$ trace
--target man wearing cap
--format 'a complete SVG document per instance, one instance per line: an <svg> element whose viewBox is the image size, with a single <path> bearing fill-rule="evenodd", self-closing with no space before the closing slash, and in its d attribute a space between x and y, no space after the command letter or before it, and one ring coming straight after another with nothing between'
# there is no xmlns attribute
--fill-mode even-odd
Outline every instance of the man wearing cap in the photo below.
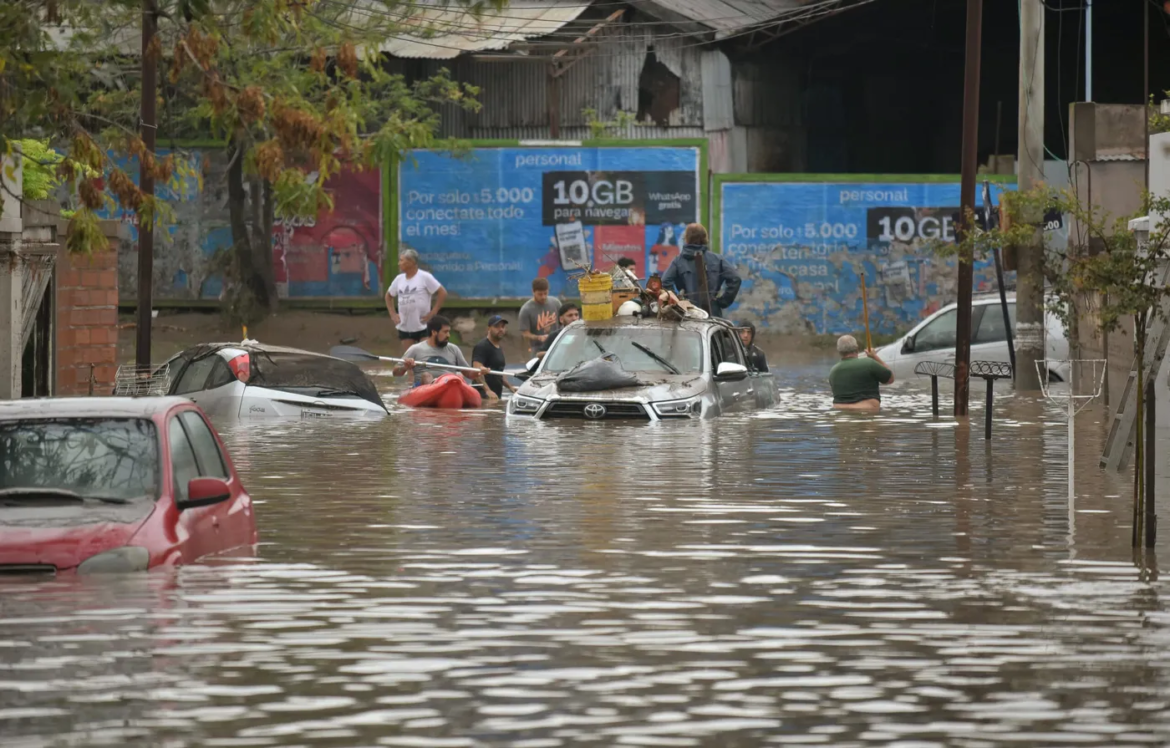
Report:
<svg viewBox="0 0 1170 748"><path fill-rule="evenodd" d="M838 339L837 350L841 359L829 373L829 382L833 395L833 408L840 410L857 410L879 412L881 405L880 386L894 383L894 375L872 348L866 350L867 358L859 358L859 344L852 335L843 335Z"/></svg>
<svg viewBox="0 0 1170 748"><path fill-rule="evenodd" d="M503 371L506 365L505 357L501 348L501 343L507 332L508 321L499 315L494 315L488 321L487 336L474 346L472 357L472 365L486 372L487 370ZM490 375L485 378L488 391L487 395L490 400L498 400L502 395L504 386L513 392L518 388L499 375Z"/></svg>

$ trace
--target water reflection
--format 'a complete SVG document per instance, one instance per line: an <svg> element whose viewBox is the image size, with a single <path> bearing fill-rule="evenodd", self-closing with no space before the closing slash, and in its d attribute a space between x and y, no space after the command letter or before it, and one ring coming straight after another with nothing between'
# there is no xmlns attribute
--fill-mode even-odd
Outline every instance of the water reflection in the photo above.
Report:
<svg viewBox="0 0 1170 748"><path fill-rule="evenodd" d="M1057 406L1029 398L999 395L994 440L983 442L981 403L972 403L971 424L932 418L926 389L898 391L877 416L829 411L819 368L789 368L781 374L782 403L772 411L709 422L647 425L507 423L499 410L452 414L396 409L382 423L223 423L222 432L255 498L262 543L256 555L129 580L5 582L0 587L0 726L7 745L353 746L790 745L1149 745L1170 741L1166 610L1153 556L1130 554L1127 481L1094 471L1100 431L1083 432L1075 536L1069 530L1065 488L1064 422Z"/></svg>

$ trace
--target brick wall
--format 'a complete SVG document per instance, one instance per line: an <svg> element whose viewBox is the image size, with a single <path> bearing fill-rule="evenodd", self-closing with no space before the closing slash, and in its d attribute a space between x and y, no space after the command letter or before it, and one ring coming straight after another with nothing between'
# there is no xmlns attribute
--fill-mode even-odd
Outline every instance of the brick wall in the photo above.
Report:
<svg viewBox="0 0 1170 748"><path fill-rule="evenodd" d="M85 395L89 393L92 366L95 395L108 395L112 392L116 368L118 330L117 307L118 301L117 252L113 250L89 255L70 255L63 249L59 256L56 277L57 309L56 396Z"/></svg>

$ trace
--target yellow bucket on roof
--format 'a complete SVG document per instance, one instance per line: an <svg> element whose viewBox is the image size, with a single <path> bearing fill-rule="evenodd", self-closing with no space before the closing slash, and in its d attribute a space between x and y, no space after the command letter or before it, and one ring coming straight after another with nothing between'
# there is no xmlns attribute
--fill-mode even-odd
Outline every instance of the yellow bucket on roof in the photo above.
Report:
<svg viewBox="0 0 1170 748"><path fill-rule="evenodd" d="M578 284L582 302L582 318L588 321L598 321L612 318L614 313L612 299L613 277L607 273L591 273L579 279Z"/></svg>

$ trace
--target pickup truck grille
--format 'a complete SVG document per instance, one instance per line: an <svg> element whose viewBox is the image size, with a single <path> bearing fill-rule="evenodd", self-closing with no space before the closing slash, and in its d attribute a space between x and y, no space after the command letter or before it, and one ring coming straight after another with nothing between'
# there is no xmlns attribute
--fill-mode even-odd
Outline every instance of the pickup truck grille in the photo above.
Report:
<svg viewBox="0 0 1170 748"><path fill-rule="evenodd" d="M636 403L586 401L554 401L543 414L544 419L565 418L591 420L651 420L643 405ZM586 408L592 405L602 405L605 409L605 414L599 418L589 417L586 413Z"/></svg>

